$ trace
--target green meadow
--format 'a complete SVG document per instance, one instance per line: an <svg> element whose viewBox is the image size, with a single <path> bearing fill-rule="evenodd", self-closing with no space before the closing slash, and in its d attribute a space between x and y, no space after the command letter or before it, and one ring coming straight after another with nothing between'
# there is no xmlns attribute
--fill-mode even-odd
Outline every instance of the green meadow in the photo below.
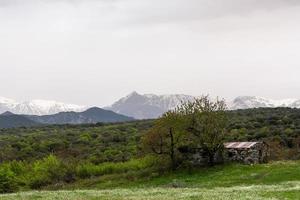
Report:
<svg viewBox="0 0 300 200"><path fill-rule="evenodd" d="M205 168L190 171L184 170L155 177L155 173L151 178L144 177L139 179L129 179L134 172L130 172L119 174L113 174L77 182L71 185L67 185L62 189L58 191L53 191L54 186L42 191L36 191L22 192L10 194L4 194L0 196L0 200L16 200L14 199L29 200L41 199L46 200L94 200L98 199L109 200L133 199L131 200L143 199L147 200L156 199L160 200L183 199L231 200L252 199L299 199L300 195L300 161L283 161L251 166L235 164Z"/></svg>

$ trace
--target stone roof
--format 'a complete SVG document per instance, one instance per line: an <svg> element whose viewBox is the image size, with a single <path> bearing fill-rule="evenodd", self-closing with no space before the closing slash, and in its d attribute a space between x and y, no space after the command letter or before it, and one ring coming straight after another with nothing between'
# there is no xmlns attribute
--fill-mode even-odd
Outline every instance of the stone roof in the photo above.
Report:
<svg viewBox="0 0 300 200"><path fill-rule="evenodd" d="M248 149L256 145L257 144L261 142L227 142L229 143L224 143L225 148L228 149Z"/></svg>

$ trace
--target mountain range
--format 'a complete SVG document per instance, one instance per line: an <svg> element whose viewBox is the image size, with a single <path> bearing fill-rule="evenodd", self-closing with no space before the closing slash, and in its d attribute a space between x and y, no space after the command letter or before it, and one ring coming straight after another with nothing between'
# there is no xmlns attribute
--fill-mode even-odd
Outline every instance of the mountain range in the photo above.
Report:
<svg viewBox="0 0 300 200"><path fill-rule="evenodd" d="M181 102L192 101L195 97L188 95L177 94L173 95L159 95L149 94L141 95L136 92L132 92L132 93L122 98L110 106L104 108L110 110L111 110L117 113L122 114L133 117L137 119L149 119L158 117L167 111L173 109L181 103Z"/></svg>
<svg viewBox="0 0 300 200"><path fill-rule="evenodd" d="M10 112L5 112L0 115L0 128L6 128L23 127L29 127L41 125L37 122L31 120L26 117L21 115L17 115Z"/></svg>
<svg viewBox="0 0 300 200"><path fill-rule="evenodd" d="M7 112L7 111L11 112L15 114L39 115L48 115L55 114L60 112L64 112L71 111L80 112L85 110L89 107L83 106L71 104L68 104L60 102L55 101L43 100L33 100L29 101L19 102L15 100L3 97L0 97L0 113Z"/></svg>
<svg viewBox="0 0 300 200"><path fill-rule="evenodd" d="M117 113L122 114L133 117L137 119L157 118L158 117L165 112L176 107L182 102L193 101L196 97L188 95L181 94L173 95L159 95L147 94L143 95L133 92L127 96L117 101L117 102L106 108L112 110ZM268 108L277 107L283 107L300 108L300 100L294 99L273 100L261 97L251 96L241 96L236 98L232 101L227 101L228 109L232 110L265 107L270 107Z"/></svg>
<svg viewBox="0 0 300 200"><path fill-rule="evenodd" d="M92 107L94 108L90 108L85 111L81 112L61 112L56 114L50 115L36 116L38 115L26 115L24 116L31 120L41 124L88 124L88 123L92 124L100 122L105 122L103 123L112 122L119 122L130 121L134 120L134 118L125 116L125 115L118 114L112 111L108 110L100 109L102 108Z"/></svg>
<svg viewBox="0 0 300 200"><path fill-rule="evenodd" d="M253 108L268 107L268 108L281 107L300 108L300 100L298 99L287 99L277 100L269 99L261 97L253 96L242 96L235 98L233 101L228 103L229 109L235 110L238 109L246 109Z"/></svg>
<svg viewBox="0 0 300 200"><path fill-rule="evenodd" d="M14 100L2 97L0 97L0 113L8 111L15 114L30 115L29 119L37 121L39 123L45 123L47 124L56 122L61 123L83 123L96 122L91 119L86 117L85 112L89 107L52 101L44 100L35 100L23 102L18 102ZM133 92L128 95L118 100L111 105L103 108L103 109L112 111L123 116L128 116L137 119L146 119L157 118L165 112L178 106L181 102L192 101L195 97L190 95L178 94L165 95L145 94L143 95L136 92ZM283 107L300 108L300 99L292 99L274 100L266 98L254 96L241 96L227 102L228 108L232 110L239 109L243 109L263 107ZM109 118L102 118L101 120L105 122L110 119L108 115L104 115ZM82 114L75 114L80 113Z"/></svg>
<svg viewBox="0 0 300 200"><path fill-rule="evenodd" d="M93 124L101 122L107 123L110 122L123 122L130 121L134 120L134 118L115 113L112 111L102 109L100 108L94 107L82 112L61 112L56 114L50 115L44 115L40 116L36 115L19 115L9 112L8 111L0 115L0 128L26 127L27 127L56 124Z"/></svg>

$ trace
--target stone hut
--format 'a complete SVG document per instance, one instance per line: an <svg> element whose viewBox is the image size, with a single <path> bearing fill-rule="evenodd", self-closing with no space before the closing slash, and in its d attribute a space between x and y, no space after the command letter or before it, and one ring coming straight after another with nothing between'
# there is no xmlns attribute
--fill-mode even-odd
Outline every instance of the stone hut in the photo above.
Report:
<svg viewBox="0 0 300 200"><path fill-rule="evenodd" d="M179 148L179 152L181 152L184 156L188 163L194 166L206 166L209 160L208 154L201 148L191 148L186 146L184 147ZM224 161L223 156L224 158L222 151L218 152L217 152L214 158L214 162L217 164L218 163L223 163Z"/></svg>
<svg viewBox="0 0 300 200"><path fill-rule="evenodd" d="M267 162L267 159L269 155L269 149L267 144L263 142L229 142L224 144L224 149L216 153L214 160L215 163L232 162L238 162L246 164L254 164L263 163ZM195 166L200 166L208 164L208 156L206 152L201 148L197 148L183 147L178 150L184 155L184 156L189 163Z"/></svg>
<svg viewBox="0 0 300 200"><path fill-rule="evenodd" d="M225 151L224 160L227 161L233 161L240 162L246 164L254 164L263 163L267 162L267 160L269 153L269 149L267 144L263 142L227 142L229 143L224 143Z"/></svg>

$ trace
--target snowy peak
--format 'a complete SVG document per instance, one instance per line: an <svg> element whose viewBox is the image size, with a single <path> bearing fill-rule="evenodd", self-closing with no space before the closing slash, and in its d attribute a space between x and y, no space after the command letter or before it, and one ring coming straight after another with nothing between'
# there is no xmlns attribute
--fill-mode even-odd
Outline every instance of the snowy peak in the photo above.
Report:
<svg viewBox="0 0 300 200"><path fill-rule="evenodd" d="M60 102L45 100L35 100L22 102L18 102L14 100L2 97L0 97L0 113L6 112L8 111L16 114L37 115L48 115L55 114L60 112L75 111L79 112L84 110L88 107L71 104L67 104Z"/></svg>
<svg viewBox="0 0 300 200"><path fill-rule="evenodd" d="M157 118L167 111L173 109L183 102L192 101L196 98L193 96L181 94L162 95L148 94L140 94L136 92L133 92L122 98L110 106L105 108L120 114L132 117L136 119L146 119ZM36 115L50 115L62 112L67 112L72 111L77 112L81 112L87 109L89 107L53 101L36 99L30 101L20 102L4 97L0 97L0 113L10 112L15 114ZM300 108L300 99L291 99L275 100L262 97L252 96L240 96L228 103L228 108L232 110L239 109L244 109L264 107L283 107Z"/></svg>
<svg viewBox="0 0 300 200"><path fill-rule="evenodd" d="M126 96L127 97L122 98L115 103L111 106L107 108L117 113L133 117L137 119L145 119L156 118L160 116L165 112L169 110L173 109L177 106L182 102L190 101L194 99L194 97L187 95L183 95L179 94L175 95L164 95L146 94L142 95L135 92L133 92Z"/></svg>
<svg viewBox="0 0 300 200"><path fill-rule="evenodd" d="M82 111L87 107L71 104L67 104L60 102L44 100L31 100L33 101L26 102L21 105L23 105L23 109L27 110L29 113L32 112L32 114L42 115L60 113L58 112L75 111Z"/></svg>
<svg viewBox="0 0 300 200"><path fill-rule="evenodd" d="M231 104L229 105L230 109L247 109L251 108L270 107L283 107L300 108L300 100L294 99L287 99L277 100L269 99L261 97L251 96L241 96L236 98L235 98Z"/></svg>
<svg viewBox="0 0 300 200"><path fill-rule="evenodd" d="M131 93L125 97L120 99L120 100L116 102L116 104L125 103L144 103L147 99L147 97L139 94L138 93L134 91L134 92Z"/></svg>
<svg viewBox="0 0 300 200"><path fill-rule="evenodd" d="M175 108L183 102L192 101L193 101L195 97L187 95L178 94L170 95L161 95L145 94L147 95L143 95L148 98L148 103L151 105L155 106L162 107L162 109L167 111Z"/></svg>
<svg viewBox="0 0 300 200"><path fill-rule="evenodd" d="M240 96L233 100L232 105L230 105L230 108L233 109L244 109L260 107L273 107L274 105L267 99L261 97L249 96Z"/></svg>
<svg viewBox="0 0 300 200"><path fill-rule="evenodd" d="M160 116L165 112L173 109L183 102L192 101L196 98L189 95L178 94L170 95L164 95L146 94L142 95L135 92L133 92L126 96L127 97L122 98L111 106L107 108L115 112L136 118L137 119L143 119L156 118ZM232 110L241 109L246 109L264 107L283 107L300 108L300 100L295 99L291 99L275 100L262 97L252 96L240 96L231 101L228 102L228 109Z"/></svg>

